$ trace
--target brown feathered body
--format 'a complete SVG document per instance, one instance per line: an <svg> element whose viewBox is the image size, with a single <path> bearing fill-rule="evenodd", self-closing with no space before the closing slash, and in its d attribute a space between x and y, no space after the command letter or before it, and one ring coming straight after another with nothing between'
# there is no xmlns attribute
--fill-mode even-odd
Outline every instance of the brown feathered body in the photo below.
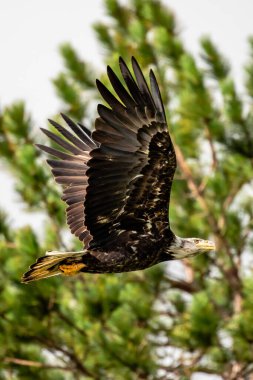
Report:
<svg viewBox="0 0 253 380"><path fill-rule="evenodd" d="M150 70L150 89L137 62L133 57L132 64L135 79L122 59L118 62L126 86L124 86L109 66L107 73L113 89L117 95L113 95L99 80L96 86L109 107L98 105L99 116L95 123L95 129L92 136L86 127L75 123L66 116L62 115L70 130L51 120L58 134L43 129L44 133L63 149L58 150L52 147L37 145L41 149L55 158L47 160L57 183L63 186L63 199L66 203L67 222L72 233L83 242L83 252L52 252L39 259L23 277L23 281L27 282L61 273L72 274L80 271L98 273L131 271L146 268L163 261L173 259L173 244L180 248L181 241L177 239L169 227L168 210L171 187L176 166L176 157L169 133L160 92L154 74Z"/></svg>

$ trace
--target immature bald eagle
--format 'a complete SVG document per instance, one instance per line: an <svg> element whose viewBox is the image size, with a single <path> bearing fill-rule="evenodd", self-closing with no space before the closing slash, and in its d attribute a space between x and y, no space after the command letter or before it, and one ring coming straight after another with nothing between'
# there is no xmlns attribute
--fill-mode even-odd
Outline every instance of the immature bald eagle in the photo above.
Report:
<svg viewBox="0 0 253 380"><path fill-rule="evenodd" d="M84 248L79 252L49 252L38 260L22 278L23 283L60 274L70 275L80 272L105 273L133 271L143 269L164 261L194 256L202 252L213 250L215 246L212 242L194 238L183 239L178 237L171 231L168 216L168 210L171 187L176 167L176 157L168 131L164 109L159 89L154 73L150 70L150 90L136 60L132 57L132 64L135 80L124 61L120 58L119 65L127 90L122 84L111 68L108 66L108 76L119 100L97 79L97 87L105 101L109 104L110 108L101 105L97 106L99 115L95 123L95 131L91 134L82 124L76 124L66 116L61 115L73 133L53 121L49 122L65 137L63 138L47 130L42 129L45 134L65 150L66 152L38 144L40 149L57 158L48 160L56 181L64 187L62 199L67 203L67 222L72 233L83 242Z"/></svg>

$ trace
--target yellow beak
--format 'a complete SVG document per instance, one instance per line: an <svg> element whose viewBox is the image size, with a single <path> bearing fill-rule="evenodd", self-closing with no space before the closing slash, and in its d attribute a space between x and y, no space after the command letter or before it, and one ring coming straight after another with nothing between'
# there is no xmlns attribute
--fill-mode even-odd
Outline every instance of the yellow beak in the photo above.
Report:
<svg viewBox="0 0 253 380"><path fill-rule="evenodd" d="M215 243L211 241L205 240L200 240L200 241L196 243L196 245L199 250L208 251L215 250Z"/></svg>

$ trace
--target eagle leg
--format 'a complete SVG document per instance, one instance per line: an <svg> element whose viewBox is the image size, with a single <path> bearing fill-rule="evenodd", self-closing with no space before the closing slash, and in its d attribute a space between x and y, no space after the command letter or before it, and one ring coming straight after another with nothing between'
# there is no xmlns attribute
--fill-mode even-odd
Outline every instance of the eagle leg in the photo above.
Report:
<svg viewBox="0 0 253 380"><path fill-rule="evenodd" d="M82 268L86 267L87 266L83 263L75 263L76 262L72 263L59 265L59 270L66 276L72 276L78 273Z"/></svg>

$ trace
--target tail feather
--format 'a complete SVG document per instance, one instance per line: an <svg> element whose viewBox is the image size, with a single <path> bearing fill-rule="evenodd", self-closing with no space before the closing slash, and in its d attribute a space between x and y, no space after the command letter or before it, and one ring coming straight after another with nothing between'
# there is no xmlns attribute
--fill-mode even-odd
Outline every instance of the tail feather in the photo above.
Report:
<svg viewBox="0 0 253 380"><path fill-rule="evenodd" d="M82 262L82 257L84 253L83 251L79 252L67 252L63 253L55 251L47 252L45 256L39 257L35 263L31 265L29 270L22 276L21 281L22 283L26 283L54 276L61 274L64 274L64 271L60 269L61 266L68 265L75 265Z"/></svg>

